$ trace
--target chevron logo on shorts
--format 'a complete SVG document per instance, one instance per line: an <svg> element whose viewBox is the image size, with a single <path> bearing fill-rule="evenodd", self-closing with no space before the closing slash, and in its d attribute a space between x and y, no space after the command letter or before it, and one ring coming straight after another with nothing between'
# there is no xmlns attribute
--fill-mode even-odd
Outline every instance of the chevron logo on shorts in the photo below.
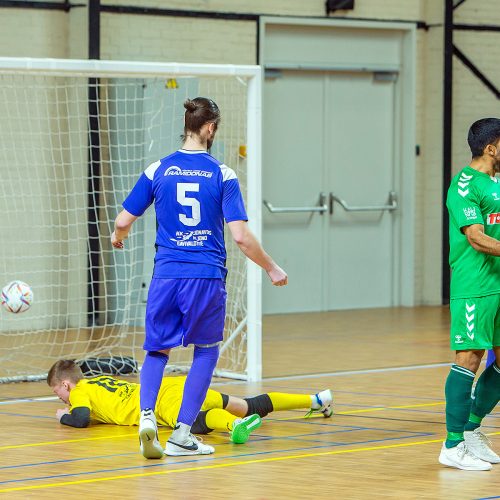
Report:
<svg viewBox="0 0 500 500"><path fill-rule="evenodd" d="M477 305L473 304L469 305L466 301L465 308L466 306L466 311L465 315L466 319L467 335L469 339L474 340L474 329L475 325L474 322L475 314L474 314L476 306Z"/></svg>

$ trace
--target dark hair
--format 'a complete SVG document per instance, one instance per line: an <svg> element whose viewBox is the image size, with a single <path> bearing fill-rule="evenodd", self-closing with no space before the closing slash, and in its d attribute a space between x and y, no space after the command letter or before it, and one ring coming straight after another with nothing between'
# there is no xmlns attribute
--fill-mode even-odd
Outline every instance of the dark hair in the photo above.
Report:
<svg viewBox="0 0 500 500"><path fill-rule="evenodd" d="M181 139L185 141L188 132L199 134L202 126L208 122L213 122L218 126L220 119L220 111L216 103L210 99L202 97L197 97L193 99L187 99L184 103L184 108L186 109L185 118L184 134Z"/></svg>
<svg viewBox="0 0 500 500"><path fill-rule="evenodd" d="M48 385L52 387L59 383L63 380L67 379L74 383L76 383L84 377L80 368L74 361L70 360L59 360L51 367L48 373L47 380Z"/></svg>
<svg viewBox="0 0 500 500"><path fill-rule="evenodd" d="M473 158L482 157L484 150L489 144L495 144L500 138L500 118L484 118L473 123L470 128L468 134L468 143L470 147Z"/></svg>

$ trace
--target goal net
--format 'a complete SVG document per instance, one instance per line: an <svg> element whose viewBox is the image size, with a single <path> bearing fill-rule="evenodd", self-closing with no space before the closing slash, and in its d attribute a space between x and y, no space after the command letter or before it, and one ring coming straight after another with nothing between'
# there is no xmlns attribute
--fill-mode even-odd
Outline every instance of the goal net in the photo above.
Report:
<svg viewBox="0 0 500 500"><path fill-rule="evenodd" d="M16 314L0 311L0 382L44 378L49 367L60 358L83 360L99 357L142 363L143 353L145 303L153 265L156 223L153 206L135 224L123 250L114 250L109 242L113 223L124 199L144 169L151 163L179 148L183 125L183 102L187 97L208 96L216 101L221 109L222 121L211 153L237 172L246 201L251 228L260 235L260 74L256 66L197 65L0 58L0 199L2 255L0 262L0 288L16 278L28 283L34 291L34 303L26 313ZM258 380L261 372L260 335L260 273L254 264L247 262L230 237L226 237L229 272L227 282L228 299L225 332L216 375ZM180 348L172 351L169 369L186 370L192 361L192 350Z"/></svg>

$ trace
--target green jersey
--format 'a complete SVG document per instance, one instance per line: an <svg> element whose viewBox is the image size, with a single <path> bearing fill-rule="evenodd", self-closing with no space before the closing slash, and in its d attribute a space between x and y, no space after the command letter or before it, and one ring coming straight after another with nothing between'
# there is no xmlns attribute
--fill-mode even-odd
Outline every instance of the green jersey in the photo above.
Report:
<svg viewBox="0 0 500 500"><path fill-rule="evenodd" d="M461 229L468 225L479 224L483 225L485 234L494 238L500 240L500 185L496 177L492 177L467 166L454 177L449 188L446 203L450 215L449 233L450 251L449 260L452 271L450 298L466 298L484 296L500 292L500 258L479 252L471 246Z"/></svg>

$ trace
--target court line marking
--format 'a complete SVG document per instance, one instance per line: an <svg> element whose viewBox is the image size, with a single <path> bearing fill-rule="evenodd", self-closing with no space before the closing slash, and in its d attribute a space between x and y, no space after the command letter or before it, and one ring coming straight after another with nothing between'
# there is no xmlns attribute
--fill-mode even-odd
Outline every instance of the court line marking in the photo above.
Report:
<svg viewBox="0 0 500 500"><path fill-rule="evenodd" d="M377 408L369 408L347 411L337 412L340 414L347 414L367 412L378 411L392 409L404 409L424 407L443 405L445 404L445 401L438 401L440 402L426 403L410 405L406 405L388 406Z"/></svg>
<svg viewBox="0 0 500 500"><path fill-rule="evenodd" d="M0 415L21 417L30 418L41 418L50 420L54 420L56 418L55 416L41 415L35 415L31 413L15 413L4 411L0 411ZM360 404L350 403L335 403L335 406L338 408L346 406L350 408L356 407L363 408L384 408L383 406L377 405ZM286 411L304 415L304 412L307 411L307 408L294 408ZM315 418L322 415L315 415L309 418ZM432 399L430 398L419 398L415 397L414 399ZM401 396L397 395L393 395L396 399ZM342 412L337 412L334 414L338 415ZM431 398L436 402L437 398ZM336 393L339 391L335 391Z"/></svg>
<svg viewBox="0 0 500 500"><path fill-rule="evenodd" d="M124 479L129 479L141 477L147 477L196 471L216 469L261 463L266 463L325 456L337 455L351 453L359 453L367 451L372 451L422 445L442 442L442 438L439 439L413 442L414 443L402 443L370 447L358 448L347 450L338 450L285 456L281 457L271 457L242 461L237 461L228 463L207 465L164 470L162 471L146 472L99 478L77 480L39 485L24 486L11 488L0 489L0 493L16 491L20 491L51 488L81 484L85 484ZM498 435L500 432L487 434L490 435Z"/></svg>
<svg viewBox="0 0 500 500"><path fill-rule="evenodd" d="M16 445L8 445L0 446L0 450L13 449L42 446L63 444L77 442L100 440L127 437L135 437L137 436L136 432L128 434L121 434L102 436L91 437L51 441L32 443L28 443ZM354 426L335 424L336 427L351 428L355 430L386 430L376 428L361 426ZM312 417L313 418L319 418L324 419L323 415ZM308 421L312 419L305 419L301 418L302 420ZM295 416L290 419L298 420ZM289 419L280 419L283 420L291 420ZM271 419L275 421L279 419ZM389 430L395 432L397 431L391 430Z"/></svg>
<svg viewBox="0 0 500 500"><path fill-rule="evenodd" d="M134 434L120 434L109 436L104 436L56 441L52 441L35 443L29 443L17 445L8 445L0 446L0 450L20 448L50 445L54 445L75 442L98 440L135 436L135 432ZM337 412L336 415L348 415L358 413L363 413L380 411L394 409L399 409L423 407L442 405L446 403L442 401L435 403L425 403L417 405L403 405L384 407L370 408L348 411ZM316 415L307 419L294 417L276 418L268 419L275 421L288 421L297 420L299 421L304 420L319 419L324 420L323 415Z"/></svg>
<svg viewBox="0 0 500 500"><path fill-rule="evenodd" d="M315 374L295 375L275 377L265 378L261 382L273 381L288 380L317 378L345 376L363 374L404 371L436 368L441 367L450 366L454 363L435 363L437 364L412 365L397 367L390 367L373 369L357 370L337 372L323 373Z"/></svg>
<svg viewBox="0 0 500 500"><path fill-rule="evenodd" d="M362 374L379 373L399 371L405 371L436 368L450 366L454 363L445 363L426 364L418 365L411 365L396 367L390 367L370 369L335 372L312 374L295 375L275 377L263 378L261 382L263 383L275 381L287 380L304 379L345 376ZM212 385L226 385L226 382L219 382ZM248 381L238 381L238 383L248 384Z"/></svg>
<svg viewBox="0 0 500 500"><path fill-rule="evenodd" d="M104 455L83 457L72 459L65 459L50 461L31 463L14 465L4 466L0 466L0 470L11 469L49 465L60 463L67 463L88 460L93 460L101 458L111 458L113 459L118 456L136 455L137 451L127 453ZM346 426L341 430L330 431L329 434L360 431L370 430L374 430L374 428L351 426ZM254 433L253 437L259 437L258 441L262 441L267 440L268 436L256 436ZM217 443L217 448L227 445L231 443ZM312 433L311 436L322 435L322 433ZM290 438L290 436L280 436L279 439L284 438ZM240 455L236 455L236 457L243 456L248 456L248 454ZM142 467L151 467L151 465L141 466ZM277 439L279 438L270 437L270 439ZM337 426L341 428L345 426Z"/></svg>
<svg viewBox="0 0 500 500"><path fill-rule="evenodd" d="M76 442L100 440L136 436L136 433L120 434L104 436L70 439L55 441L50 441L34 443L28 443L16 445L8 445L0 446L0 450L13 449L42 446L63 444ZM299 417L271 418L268 420L277 421L287 421L296 420L300 423L305 423L313 419L317 419L326 420L322 415L315 415L309 418ZM355 410L352 412L347 411L345 412L339 412L336 414L344 414L348 415L351 413L358 413L364 411L371 411L384 410L393 407L382 407L380 408L370 408L363 410ZM341 425L341 427L352 427L359 428L356 426L347 426ZM365 427L359 427L363 429L372 429ZM423 406L429 405L431 404L423 404ZM408 405L412 407L417 405ZM381 429L373 429L376 430L383 430ZM329 422L325 422L327 425Z"/></svg>
<svg viewBox="0 0 500 500"><path fill-rule="evenodd" d="M67 443L87 441L100 440L117 438L124 437L137 437L137 431L132 434L118 434L109 436L102 436L86 438L71 439L56 441L52 441L33 443L29 443L17 445L8 445L0 446L0 450L21 448L30 447L42 446L63 444Z"/></svg>
<svg viewBox="0 0 500 500"><path fill-rule="evenodd" d="M0 467L0 469L9 469L36 466L50 465L56 463L64 463L87 460L93 460L99 458L114 458L117 456L136 455L137 451L127 453L95 456L82 457L74 459L66 459L54 461L15 465ZM328 432L331 434L360 431L373 430L380 430L376 428L356 426L343 426L337 425L333 427L342 427L342 430L332 431ZM238 458L244 456L252 456L276 452L291 451L289 450L278 450L280 449L267 452L259 452L239 454L227 457L219 457L222 458ZM284 436L276 437L270 436L254 435L255 438L260 438L254 442L276 439L290 439L294 436ZM149 468L150 467L155 467L159 465L171 465L171 463L164 463L149 465L141 465L141 467ZM172 463L184 463L196 461L199 462L199 458L194 460L185 460L181 462L177 460ZM428 434L423 433L414 433L416 436L408 436L409 438L416 437L420 437L419 434L423 437ZM228 442L225 442L217 444L218 448L232 444ZM310 436L318 436L323 434L318 432L319 433L311 433ZM218 456L210 458L210 460L217 460ZM301 450L309 448L297 448L296 451ZM352 444L346 442L346 446ZM399 430L395 430L392 432L399 432ZM401 439L407 438L404 435ZM124 470L123 468L121 469L114 469L117 470ZM359 443L351 443L354 444L361 444Z"/></svg>
<svg viewBox="0 0 500 500"><path fill-rule="evenodd" d="M68 439L69 440L52 441L33 443L28 443L17 445L8 445L0 446L0 450L13 449L31 447L62 444L76 442L99 440L135 436L135 432L134 434L119 434L108 436L102 436L86 438ZM446 403L442 401L435 403L426 403L415 405L403 405L384 407L368 408L349 411L343 411L335 413L337 415L345 415L381 411L393 409L399 409L423 407L442 405ZM319 419L324 420L323 415L315 415L306 419L302 417L271 418L268 420L279 421L288 421L297 420L298 422L302 421L306 421L314 419Z"/></svg>
<svg viewBox="0 0 500 500"><path fill-rule="evenodd" d="M229 459L240 459L244 457L253 457L303 451L314 450L325 448L355 446L377 443L393 441L401 439L413 439L431 436L433 434L427 433L412 433L415 435L409 436L399 436L388 438L358 441L350 443L329 442L319 445L298 447L289 449L279 449L261 452L245 453L234 455L214 457L202 461L204 462L218 462ZM0 485L4 485L10 483L19 483L35 481L40 481L46 479L56 479L80 476L85 476L109 473L116 473L120 471L127 471L155 467L164 467L180 464L174 458L172 462L163 461L157 464L149 465L137 465L128 467L124 467L86 471L74 473L56 474L48 476L28 477L2 481L1 480ZM198 460L189 460L181 462L181 464L192 462L201 462ZM322 441L314 440L303 440L312 444ZM292 437L285 437L284 439L293 441ZM321 432L313 435L322 436ZM276 438L264 438L263 440L272 439ZM260 440L253 442L259 442Z"/></svg>
<svg viewBox="0 0 500 500"><path fill-rule="evenodd" d="M442 405L446 404L444 400L436 403L427 403L412 405L403 405L393 406L377 407L367 408L347 411L334 412L334 415L349 415L359 413L375 412L380 411L394 409L402 409L433 406ZM273 421L281 421L298 420L298 417L288 417L284 418L272 418ZM324 419L323 415L314 415L314 416L306 418L306 420L313 418L317 418Z"/></svg>
<svg viewBox="0 0 500 500"><path fill-rule="evenodd" d="M24 468L45 466L59 464L63 464L86 461L86 460L109 459L114 459L117 457L130 456L138 454L135 450L134 452L121 453L104 455L97 455L85 457L81 457L70 459L62 459L49 461L28 463L12 465L4 466L0 466L0 470L20 469Z"/></svg>
<svg viewBox="0 0 500 500"><path fill-rule="evenodd" d="M13 417L32 418L42 419L55 420L55 417L46 415L37 415L27 414L8 412L0 412L0 415L5 416Z"/></svg>
<svg viewBox="0 0 500 500"><path fill-rule="evenodd" d="M274 381L304 379L316 378L335 377L363 374L377 373L418 370L423 369L429 369L447 366L451 366L453 363L435 363L437 364L412 365L397 367L378 368L374 369L359 370L336 372L287 376L279 377L272 377L262 379L261 383L265 383ZM16 399L5 401L0 401L0 405L5 405L21 403L47 401L53 401L59 399L55 396L45 396L47 397L26 398ZM214 386L237 385L245 385L250 383L247 381L226 381L222 382L215 382L210 385Z"/></svg>
<svg viewBox="0 0 500 500"><path fill-rule="evenodd" d="M0 401L0 406L3 405L7 405L25 403L37 402L50 401L54 401L59 399L58 397L54 396L48 396L44 397L26 398L15 399L11 399L7 401Z"/></svg>

